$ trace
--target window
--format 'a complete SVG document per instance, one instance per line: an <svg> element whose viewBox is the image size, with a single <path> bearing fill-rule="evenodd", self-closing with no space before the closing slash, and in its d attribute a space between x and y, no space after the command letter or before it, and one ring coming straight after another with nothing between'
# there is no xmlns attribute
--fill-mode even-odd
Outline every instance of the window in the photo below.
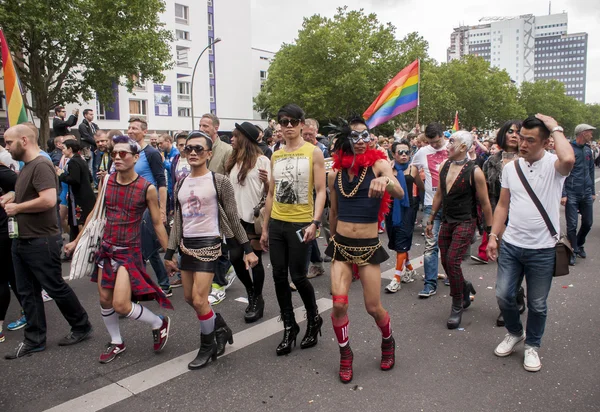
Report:
<svg viewBox="0 0 600 412"><path fill-rule="evenodd" d="M177 23L186 24L188 24L189 14L189 7L187 6L175 3L175 19Z"/></svg>
<svg viewBox="0 0 600 412"><path fill-rule="evenodd" d="M190 90L190 82L178 81L177 83L178 99L183 100L190 100L191 95Z"/></svg>
<svg viewBox="0 0 600 412"><path fill-rule="evenodd" d="M267 79L267 71L261 70L260 73L260 77L261 81L263 81Z"/></svg>
<svg viewBox="0 0 600 412"><path fill-rule="evenodd" d="M190 33L187 31L177 29L176 32L176 38L180 40L190 40Z"/></svg>
<svg viewBox="0 0 600 412"><path fill-rule="evenodd" d="M96 119L99 120L106 120L105 105L96 100Z"/></svg>
<svg viewBox="0 0 600 412"><path fill-rule="evenodd" d="M211 103L215 102L215 87L214 85L210 85L210 101Z"/></svg>
<svg viewBox="0 0 600 412"><path fill-rule="evenodd" d="M213 30L213 22L214 24L213 18L213 14L212 12L208 12L208 30Z"/></svg>
<svg viewBox="0 0 600 412"><path fill-rule="evenodd" d="M3 91L0 91L0 110L5 110L5 96Z"/></svg>
<svg viewBox="0 0 600 412"><path fill-rule="evenodd" d="M215 74L215 70L214 61L209 61L209 78L214 78Z"/></svg>
<svg viewBox="0 0 600 412"><path fill-rule="evenodd" d="M208 50L209 54L213 54L214 52L214 43L213 45L214 40L215 39L210 36L208 38L209 47Z"/></svg>
<svg viewBox="0 0 600 412"><path fill-rule="evenodd" d="M182 67L189 67L188 60L188 53L190 49L187 47L177 46L176 49L176 56L177 66Z"/></svg>
<svg viewBox="0 0 600 412"><path fill-rule="evenodd" d="M191 117L191 108L181 107L179 107L178 110L178 116L181 117Z"/></svg>
<svg viewBox="0 0 600 412"><path fill-rule="evenodd" d="M209 6L213 6L213 1L211 0L207 0L207 5Z"/></svg>
<svg viewBox="0 0 600 412"><path fill-rule="evenodd" d="M134 115L146 118L147 114L147 101L145 100L130 99L129 102L129 111L130 115Z"/></svg>

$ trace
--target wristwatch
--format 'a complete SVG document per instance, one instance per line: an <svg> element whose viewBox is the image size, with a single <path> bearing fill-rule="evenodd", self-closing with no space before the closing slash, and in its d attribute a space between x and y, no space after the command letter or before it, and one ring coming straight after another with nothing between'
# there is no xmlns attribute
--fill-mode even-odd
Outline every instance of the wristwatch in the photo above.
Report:
<svg viewBox="0 0 600 412"><path fill-rule="evenodd" d="M310 223L313 224L314 224L318 230L320 228L321 222L317 220L314 220Z"/></svg>
<svg viewBox="0 0 600 412"><path fill-rule="evenodd" d="M550 135L551 135L555 132L560 132L564 134L564 130L561 126L557 126L555 127L551 130Z"/></svg>

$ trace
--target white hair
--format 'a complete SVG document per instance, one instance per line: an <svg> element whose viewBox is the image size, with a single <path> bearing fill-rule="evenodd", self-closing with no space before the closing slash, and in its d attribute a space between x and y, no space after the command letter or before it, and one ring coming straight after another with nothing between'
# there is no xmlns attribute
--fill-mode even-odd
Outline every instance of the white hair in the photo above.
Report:
<svg viewBox="0 0 600 412"><path fill-rule="evenodd" d="M474 140L473 135L469 132L465 130L461 130L452 134L450 137L457 141L461 144L464 144L467 148L468 152L471 148Z"/></svg>

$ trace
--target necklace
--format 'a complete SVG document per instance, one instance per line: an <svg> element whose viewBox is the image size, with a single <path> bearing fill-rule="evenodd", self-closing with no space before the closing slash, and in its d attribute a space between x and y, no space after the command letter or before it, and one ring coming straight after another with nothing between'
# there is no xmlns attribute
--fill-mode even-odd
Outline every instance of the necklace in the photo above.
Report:
<svg viewBox="0 0 600 412"><path fill-rule="evenodd" d="M342 172L341 169L338 173L338 185L340 192L344 197L349 198L353 197L357 192L365 177L366 177L367 167L363 167L360 176L356 185L352 191L351 190L350 194L346 194L343 188L342 181Z"/></svg>
<svg viewBox="0 0 600 412"><path fill-rule="evenodd" d="M453 160L451 160L451 164L458 165L462 165L466 164L469 160L469 158L467 157L464 159L459 161Z"/></svg>

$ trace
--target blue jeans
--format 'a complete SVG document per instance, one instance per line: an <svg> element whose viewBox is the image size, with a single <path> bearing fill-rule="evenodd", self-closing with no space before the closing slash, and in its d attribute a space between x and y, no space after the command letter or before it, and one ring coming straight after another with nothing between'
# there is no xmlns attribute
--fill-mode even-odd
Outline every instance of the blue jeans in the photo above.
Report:
<svg viewBox="0 0 600 412"><path fill-rule="evenodd" d="M160 249L160 244L154 228L150 214L147 208L143 215L141 228L142 244L142 253L144 261L145 262L149 261L155 273L159 286L164 290L170 289L170 283L168 274L159 253Z"/></svg>
<svg viewBox="0 0 600 412"><path fill-rule="evenodd" d="M441 209L435 217L433 228L433 237L431 238L425 237L424 266L425 279L424 281L425 285L430 285L434 288L437 288L439 250L438 245L438 236L441 224ZM430 217L432 208L431 204L424 207L424 214L423 221L425 226Z"/></svg>
<svg viewBox="0 0 600 412"><path fill-rule="evenodd" d="M547 313L547 298L551 287L555 263L555 248L535 249L527 249L515 246L502 240L499 251L497 279L496 284L496 298L505 321L505 325L509 333L518 336L522 334L523 329L518 308L516 302L516 294L519 287L522 273L525 273L527 288L527 305L528 309L525 344L535 347L540 347L541 341L545 328Z"/></svg>
<svg viewBox="0 0 600 412"><path fill-rule="evenodd" d="M593 220L593 206L594 202L591 195L575 194L567 193L567 203L565 209L565 215L567 231L567 236L571 244L574 251L578 252L580 247L584 246L587 234L588 234L592 226ZM578 219L578 214L581 214L581 225L578 233L577 231Z"/></svg>

